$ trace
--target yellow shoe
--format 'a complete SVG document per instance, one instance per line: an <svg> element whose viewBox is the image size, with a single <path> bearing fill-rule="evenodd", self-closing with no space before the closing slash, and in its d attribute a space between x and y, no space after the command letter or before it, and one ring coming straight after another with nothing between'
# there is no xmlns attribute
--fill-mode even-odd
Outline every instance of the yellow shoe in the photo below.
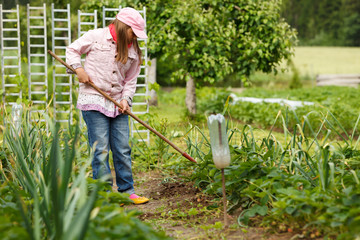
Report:
<svg viewBox="0 0 360 240"><path fill-rule="evenodd" d="M135 205L142 204L149 202L149 199L145 197L141 197L135 194L131 194L129 198L133 201Z"/></svg>

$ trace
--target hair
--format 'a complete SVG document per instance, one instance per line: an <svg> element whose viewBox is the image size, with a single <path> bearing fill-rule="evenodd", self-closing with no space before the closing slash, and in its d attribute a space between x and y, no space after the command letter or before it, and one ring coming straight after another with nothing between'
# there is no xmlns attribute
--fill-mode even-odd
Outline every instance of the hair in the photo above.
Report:
<svg viewBox="0 0 360 240"><path fill-rule="evenodd" d="M128 45L127 38L128 40L127 34L127 30L131 27L117 19L115 19L109 24L114 24L116 33L117 35L117 52L116 61L119 61L124 64L127 62L128 58ZM141 65L142 57L142 52L139 46L137 39L133 39L132 43L134 48L138 55L139 59L139 65Z"/></svg>

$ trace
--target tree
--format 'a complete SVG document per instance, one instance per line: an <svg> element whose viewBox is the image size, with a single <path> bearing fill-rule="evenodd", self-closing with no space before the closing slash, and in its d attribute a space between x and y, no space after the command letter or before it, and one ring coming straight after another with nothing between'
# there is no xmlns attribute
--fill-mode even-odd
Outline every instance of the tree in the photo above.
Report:
<svg viewBox="0 0 360 240"><path fill-rule="evenodd" d="M344 44L350 46L360 46L360 1L356 0L343 0L344 22L343 33L344 31L343 37L344 35Z"/></svg>
<svg viewBox="0 0 360 240"><path fill-rule="evenodd" d="M279 17L280 5L280 0L230 0L225 2L213 0L196 0L190 1L168 0L118 1L101 2L93 0L89 0L82 5L82 9L92 9L119 3L123 6L130 6L136 8L147 6L147 30L149 38L149 53L152 58L162 56L167 58L176 66L172 79L185 79L187 83L187 98L186 103L190 113L196 113L196 103L195 86L199 87L206 83L213 83L223 79L231 73L236 73L241 81L247 82L247 78L253 71L260 70L267 72L276 71L276 66L283 58L288 59L292 53L292 48L295 38L295 32Z"/></svg>
<svg viewBox="0 0 360 240"><path fill-rule="evenodd" d="M152 29L149 30L149 35L154 38L149 41L153 44L151 47L152 52L159 52L168 56L173 56L173 61L176 61L177 68L173 75L174 78L185 78L187 81L187 99L186 103L190 113L196 113L196 105L195 84L200 86L205 82L213 82L223 77L232 72L231 64L229 60L230 56L229 52L231 43L235 37L235 29L230 21L229 26L224 26L221 19L213 8L207 7L206 1L195 0L190 2L175 1L163 8L161 13L155 17L156 24L151 25ZM148 6L152 9L158 9L165 1L157 1L158 5Z"/></svg>
<svg viewBox="0 0 360 240"><path fill-rule="evenodd" d="M213 83L222 79L229 74L235 72L242 81L246 82L249 75L256 70L261 70L267 72L276 71L276 66L283 58L288 59L292 53L291 47L295 39L295 32L279 16L280 2L276 0L269 1L261 0L232 0L228 1L196 0L189 2L174 0L170 2L165 0L154 0L148 6L151 13L149 20L150 51L154 54L163 54L173 57L177 64L177 69L173 74L173 78L185 78L187 82L187 107L190 113L196 113L196 103L195 86L202 86L205 82Z"/></svg>
<svg viewBox="0 0 360 240"><path fill-rule="evenodd" d="M315 37L318 31L318 17L317 19L318 5L319 5L318 1L308 0L304 0L300 1L296 0L284 0L281 9L281 16L285 18L288 23L293 27L297 29L299 38L302 39L311 39Z"/></svg>
<svg viewBox="0 0 360 240"><path fill-rule="evenodd" d="M303 45L323 45L356 46L360 46L360 22L359 18L360 8L360 0L319 0L315 1L309 0L304 0L300 1L296 0L283 0L281 14L291 26L297 29L299 38Z"/></svg>

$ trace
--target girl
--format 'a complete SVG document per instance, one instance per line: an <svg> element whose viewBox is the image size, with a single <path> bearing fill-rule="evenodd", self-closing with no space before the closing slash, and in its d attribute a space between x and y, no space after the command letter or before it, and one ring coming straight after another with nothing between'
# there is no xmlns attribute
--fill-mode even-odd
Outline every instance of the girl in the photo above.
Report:
<svg viewBox="0 0 360 240"><path fill-rule="evenodd" d="M136 87L137 78L140 72L141 52L137 41L137 37L144 39L148 37L144 31L145 23L141 15L134 8L123 8L116 16L116 18L108 27L89 31L66 48L66 62L75 69L80 83L80 88L78 97L77 108L81 110L88 129L88 138L90 146L95 148L92 162L93 178L97 179L107 174L112 185L111 173L109 165L109 150L112 151L118 191L124 193L128 193L135 204L147 203L149 199L135 195L131 166L131 149L129 145L129 132L128 115L124 114L126 110L130 110ZM104 97L89 85L88 82L92 82L121 104L122 109L118 109L116 105ZM81 64L81 54L86 54L84 68Z"/></svg>

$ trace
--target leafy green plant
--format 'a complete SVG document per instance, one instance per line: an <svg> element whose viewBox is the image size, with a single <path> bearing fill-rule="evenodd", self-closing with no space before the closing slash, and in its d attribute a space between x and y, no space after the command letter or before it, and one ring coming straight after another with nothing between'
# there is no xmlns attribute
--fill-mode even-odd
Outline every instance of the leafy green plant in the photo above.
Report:
<svg viewBox="0 0 360 240"><path fill-rule="evenodd" d="M83 159L83 154L78 152L87 147L86 141L81 146L79 140L82 136L77 125L65 132L61 132L58 125L49 120L49 133L38 122L30 122L27 113L19 134L14 134L10 126L5 133L6 143L9 152L4 154L8 165L1 169L1 175L5 180L5 185L0 185L0 211L6 219L0 218L0 227L2 239L12 239L17 237L35 239L94 239L105 238L128 239L170 239L165 234L156 230L136 218L138 211L122 209L118 204L128 204L132 203L127 194L110 192L110 187L106 181L89 179L89 166L90 160L88 155ZM17 228L21 230L14 233Z"/></svg>
<svg viewBox="0 0 360 240"><path fill-rule="evenodd" d="M339 238L354 237L360 233L354 226L359 225L358 212L358 191L360 171L349 164L347 159L358 156L357 149L358 141L355 136L358 128L359 120L353 126L352 134L347 134L345 128L330 111L324 116L313 111L299 117L294 111L294 125L288 121L288 112L283 113L279 112L273 121L269 134L261 139L256 139L252 126L246 125L241 129L228 129L229 141L233 138L241 140L238 144L231 146L232 161L230 166L225 169L227 194L230 205L229 211L239 208L243 210L238 219L239 225L251 224L251 219L257 216L266 216L264 222L272 222L276 219L284 219L282 228L287 225L300 231L300 226L311 229L315 226L321 233L330 236L339 236ZM191 178L198 187L211 194L221 195L221 181L220 172L213 165L209 144L201 144L207 142L207 136L202 132L199 139L189 135L188 142L191 155L197 157L199 164L194 167ZM285 141L278 141L272 133L276 126L282 126ZM331 133L343 140L344 146L334 144L330 137ZM317 124L313 124L312 114L320 119Z"/></svg>
<svg viewBox="0 0 360 240"><path fill-rule="evenodd" d="M28 234L33 239L40 239L44 235L51 239L83 239L86 232L90 214L96 198L97 192L97 185L89 196L86 183L87 169L88 166L84 165L79 168L76 174L73 169L76 153L76 146L79 134L78 128L74 136L69 136L72 140L69 146L69 138L65 138L63 147L64 151L60 145L59 129L58 125L50 125L51 136L48 140L45 130L39 129L37 125L32 125L27 118L23 125L19 135L14 135L12 131L5 132L6 143L10 151L11 160L8 160L9 173L13 182L8 182L14 191L18 192L18 188L22 187L29 196L23 197L17 194L19 208L23 217ZM47 151L47 141L51 142ZM28 205L31 198L32 205Z"/></svg>
<svg viewBox="0 0 360 240"><path fill-rule="evenodd" d="M222 112L227 107L232 119L236 119L246 124L253 124L265 128L271 128L280 110L285 118L285 122L289 129L292 129L298 122L297 116L302 116L307 115L308 121L308 125L314 129L318 129L322 125L321 121L330 112L332 116L327 117L327 124L331 124L339 129L336 131L341 131L349 135L353 132L355 122L357 122L359 109L356 97L358 93L357 89L346 87L337 87L333 86L329 87L325 87L305 88L279 90L256 88L245 89L239 96L243 97L268 98L280 98L290 100L314 102L314 105L305 105L301 107L293 108L277 103L256 103L241 101L234 103L230 99L228 108L225 104L229 95L224 91L220 90L214 91L206 88L202 91L198 91L198 95L203 95L209 92L199 103L199 108L202 113L217 112ZM275 127L281 129L283 128L281 121L277 121ZM341 137L333 130L331 138L336 137ZM339 124L335 121L341 122L342 129L339 128ZM324 128L322 134L326 134ZM308 129L303 131L309 131ZM310 132L305 133L310 134Z"/></svg>

